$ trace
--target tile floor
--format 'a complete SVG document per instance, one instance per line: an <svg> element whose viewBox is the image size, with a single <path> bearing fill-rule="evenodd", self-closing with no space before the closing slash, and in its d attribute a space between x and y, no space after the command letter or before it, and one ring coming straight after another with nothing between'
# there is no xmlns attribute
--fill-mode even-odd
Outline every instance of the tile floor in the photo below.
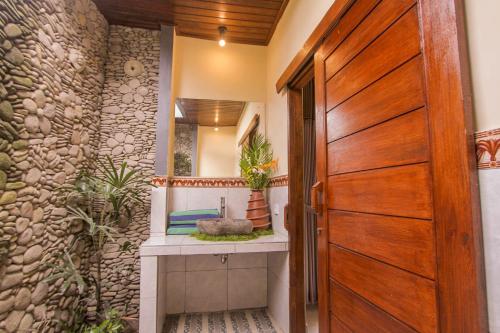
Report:
<svg viewBox="0 0 500 333"><path fill-rule="evenodd" d="M201 313L195 313L167 316L163 333L256 333L281 333L270 316L264 307L259 309L241 310L221 312Z"/></svg>
<svg viewBox="0 0 500 333"><path fill-rule="evenodd" d="M306 323L307 333L317 333L319 332L318 319L318 314L317 305L308 305L306 311Z"/></svg>

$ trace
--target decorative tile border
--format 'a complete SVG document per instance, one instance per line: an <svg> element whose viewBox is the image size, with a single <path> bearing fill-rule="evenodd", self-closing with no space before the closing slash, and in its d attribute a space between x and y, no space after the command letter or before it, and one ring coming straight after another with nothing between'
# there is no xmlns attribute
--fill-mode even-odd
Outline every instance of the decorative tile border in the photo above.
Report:
<svg viewBox="0 0 500 333"><path fill-rule="evenodd" d="M271 180L268 186L269 187L275 187L288 186L288 175L282 175L280 176L279 176L271 178Z"/></svg>
<svg viewBox="0 0 500 333"><path fill-rule="evenodd" d="M246 187L245 179L239 178L210 178L188 177L169 177L168 182L168 187Z"/></svg>
<svg viewBox="0 0 500 333"><path fill-rule="evenodd" d="M153 185L154 185L158 187L167 187L167 183L168 177L164 176L156 176L151 179L152 186Z"/></svg>
<svg viewBox="0 0 500 333"><path fill-rule="evenodd" d="M475 133L476 151L478 162L478 169L485 169L500 168L500 161L497 161L496 155L500 150L500 129L491 130L482 132Z"/></svg>
<svg viewBox="0 0 500 333"><path fill-rule="evenodd" d="M244 178L211 178L189 177L176 177L156 176L152 178L152 184L158 187L198 187L200 188L207 187L211 188L216 187L247 187ZM288 186L288 175L283 175L281 176L273 177L270 182L269 187Z"/></svg>

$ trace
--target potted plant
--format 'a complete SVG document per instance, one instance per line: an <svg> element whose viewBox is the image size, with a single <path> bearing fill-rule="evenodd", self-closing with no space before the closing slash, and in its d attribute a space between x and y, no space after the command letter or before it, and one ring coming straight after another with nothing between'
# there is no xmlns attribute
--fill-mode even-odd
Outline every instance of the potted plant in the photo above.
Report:
<svg viewBox="0 0 500 333"><path fill-rule="evenodd" d="M251 220L255 229L267 229L270 224L270 216L268 206L264 196L263 191L267 186L270 180L271 175L276 168L277 163L273 158L273 154L270 143L261 134L257 134L247 145L243 146L240 159L240 166L243 177L246 181L251 190L250 198L248 204L247 215L247 219Z"/></svg>
<svg viewBox="0 0 500 333"><path fill-rule="evenodd" d="M118 237L123 238L118 229L124 221L129 222L132 216L132 208L143 204L142 194L151 186L140 173L128 167L126 162L121 163L117 168L110 157L106 157L105 162L99 161L95 171L84 171L73 185L64 186L60 190L60 197L66 204L69 214L68 218L70 226L83 225L83 229L66 248L62 250L56 262L46 262L47 267L52 268L52 272L45 280L46 282L55 281L62 278L64 282L61 287L61 292L65 293L72 285L76 285L78 294L83 302L80 307L81 311L81 320L65 331L86 332L122 332L126 330L130 318L122 317L114 308L106 307L102 299L102 289L104 281L102 277L103 255L105 251L105 244L116 243ZM87 265L94 265L95 269L85 268L85 275L73 264L72 254L79 243L83 243L88 250L91 261ZM136 245L129 241L121 241L119 251L131 251ZM88 313L86 300L95 305L95 313ZM119 271L127 270L125 266L121 265ZM89 298L85 297L87 293L91 294Z"/></svg>

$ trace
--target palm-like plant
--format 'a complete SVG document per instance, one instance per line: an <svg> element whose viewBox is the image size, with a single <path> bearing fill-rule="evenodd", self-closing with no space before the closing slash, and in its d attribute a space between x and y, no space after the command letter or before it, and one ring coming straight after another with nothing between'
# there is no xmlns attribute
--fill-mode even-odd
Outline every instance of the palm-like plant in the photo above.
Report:
<svg viewBox="0 0 500 333"><path fill-rule="evenodd" d="M143 200L141 196L151 185L135 170L130 169L125 161L117 168L110 157L106 157L105 161L98 161L94 172L85 171L81 173L75 184L61 188L60 193L64 196L69 214L68 220L73 223L78 222L83 223L85 227L83 232L78 235L70 246L70 250L74 247L77 241L83 241L90 245L91 254L95 259L96 273L84 278L80 275L79 270L75 268L67 250L62 256L62 268L54 269L54 273L47 280L63 277L67 281L72 281L62 286L66 288L72 283L76 283L81 293L85 285L92 284L94 288L96 305L96 313L98 317L105 318L101 297L102 275L102 258L104 245L109 242L115 242L115 237L118 233L117 225L124 219L129 222L132 214L132 208L142 204ZM130 242L126 242L121 246L122 251L130 249Z"/></svg>
<svg viewBox="0 0 500 333"><path fill-rule="evenodd" d="M257 134L247 145L243 146L239 163L243 176L251 189L254 190L263 190L269 183L271 174L276 167L276 162L273 158L273 152L271 148L271 144L261 134Z"/></svg>

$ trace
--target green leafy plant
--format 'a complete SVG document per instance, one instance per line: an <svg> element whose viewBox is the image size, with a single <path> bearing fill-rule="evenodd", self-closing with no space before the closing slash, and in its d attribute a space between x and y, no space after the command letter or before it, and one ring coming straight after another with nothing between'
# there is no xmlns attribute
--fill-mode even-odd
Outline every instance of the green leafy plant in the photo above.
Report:
<svg viewBox="0 0 500 333"><path fill-rule="evenodd" d="M273 152L271 148L271 145L263 135L257 134L247 145L243 146L239 163L242 173L242 175L252 190L263 190L268 184L272 173L276 168L277 162L273 158Z"/></svg>
<svg viewBox="0 0 500 333"><path fill-rule="evenodd" d="M115 314L104 310L101 294L102 286L102 264L104 245L108 243L116 243L116 239L119 234L118 226L130 221L133 208L143 204L142 194L150 188L150 183L146 182L141 174L134 170L129 168L126 162L121 163L117 168L110 157L106 157L104 161L98 161L95 171L83 171L74 184L60 188L60 193L65 202L69 214L68 219L71 225L84 224L83 232L79 233L68 249L64 249L59 258L58 264L46 263L52 269L52 273L45 281L51 281L63 278L64 282L61 287L63 293L71 286L76 284L80 295L86 290L93 291L96 305L96 316L99 324L84 332L118 332L119 328L114 319ZM96 267L95 271L91 270L84 276L75 265L70 254L78 242L85 242ZM132 242L126 241L120 245L120 251L130 251L132 247Z"/></svg>
<svg viewBox="0 0 500 333"><path fill-rule="evenodd" d="M194 233L190 235L198 240L207 241L217 242L238 241L244 241L253 240L263 236L273 235L274 233L272 229L268 229L264 230L256 230L249 234L233 235L211 235L200 233Z"/></svg>
<svg viewBox="0 0 500 333"><path fill-rule="evenodd" d="M124 328L124 325L122 321L118 312L113 309L109 309L111 310L106 311L104 320L98 324L96 324L84 327L82 333L111 333L122 332Z"/></svg>

